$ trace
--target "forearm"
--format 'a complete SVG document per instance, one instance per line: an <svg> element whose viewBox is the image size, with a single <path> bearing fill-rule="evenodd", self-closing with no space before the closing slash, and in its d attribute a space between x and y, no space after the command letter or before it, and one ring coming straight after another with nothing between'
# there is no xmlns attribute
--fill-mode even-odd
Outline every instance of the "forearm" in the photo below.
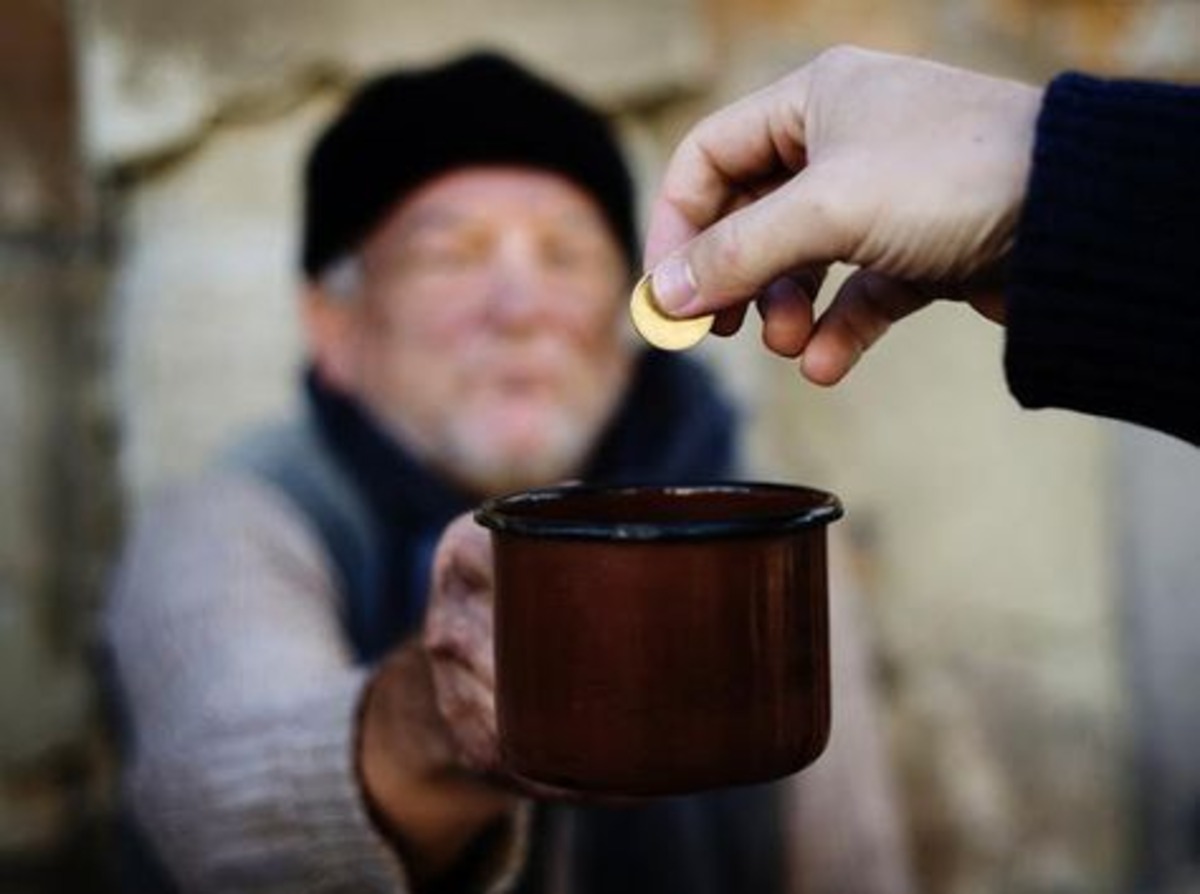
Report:
<svg viewBox="0 0 1200 894"><path fill-rule="evenodd" d="M363 674L350 669L287 706L252 715L207 717L188 729L145 731L128 777L129 795L138 821L183 891L261 892L272 891L340 892L396 892L408 889L404 865L368 816L354 769L354 719L363 685Z"/></svg>
<svg viewBox="0 0 1200 894"><path fill-rule="evenodd" d="M401 748L376 748L368 770L361 721L370 702L365 672L350 669L289 705L258 714L203 718L190 729L159 731L144 739L129 776L129 792L137 819L185 891L261 892L265 891L362 892L418 891L449 876L461 881L454 890L483 890L504 885L517 871L524 851L523 824L514 802L455 769L429 739L424 719L414 715L390 718L404 723L409 734ZM412 649L400 664L420 666L419 657ZM424 699L415 688L406 693L418 706Z"/></svg>

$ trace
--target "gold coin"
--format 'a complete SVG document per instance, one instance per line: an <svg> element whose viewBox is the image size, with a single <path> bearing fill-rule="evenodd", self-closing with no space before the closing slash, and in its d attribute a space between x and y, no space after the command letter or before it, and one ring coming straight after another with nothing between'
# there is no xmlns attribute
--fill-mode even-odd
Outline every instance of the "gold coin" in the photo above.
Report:
<svg viewBox="0 0 1200 894"><path fill-rule="evenodd" d="M643 339L656 348L675 351L691 348L700 342L710 331L714 321L714 315L683 319L670 318L659 307L654 296L650 273L646 273L636 284L630 297L630 314L634 326Z"/></svg>

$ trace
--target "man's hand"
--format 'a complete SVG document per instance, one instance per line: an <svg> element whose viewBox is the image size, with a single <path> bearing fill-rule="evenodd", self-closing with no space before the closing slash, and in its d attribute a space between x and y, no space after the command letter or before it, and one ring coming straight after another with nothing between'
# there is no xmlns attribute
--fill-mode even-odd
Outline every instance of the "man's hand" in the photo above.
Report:
<svg viewBox="0 0 1200 894"><path fill-rule="evenodd" d="M817 384L837 383L889 325L941 296L966 299L989 318L1003 322L1004 307L997 286L1025 193L1041 90L921 60L839 47L775 83L709 116L686 136L671 159L651 215L645 261L654 271L654 288L662 308L680 317L720 312L714 330L727 335L739 327L749 301L757 299L767 347L783 356L802 356L801 371ZM812 305L828 264L836 260L860 266L817 321Z"/></svg>
<svg viewBox="0 0 1200 894"><path fill-rule="evenodd" d="M492 697L491 552L486 533L465 516L447 528L437 549L425 632L421 642L402 645L381 664L368 688L361 715L359 763L361 776L368 800L381 824L398 841L412 876L419 883L448 873L475 837L517 806L517 796L480 773L494 765L495 725Z"/></svg>
<svg viewBox="0 0 1200 894"><path fill-rule="evenodd" d="M430 661L438 708L450 729L464 763L481 772L497 769L497 746L493 633L493 557L489 533L466 515L455 520L444 532L434 559L432 590L428 607L423 642Z"/></svg>
<svg viewBox="0 0 1200 894"><path fill-rule="evenodd" d="M494 592L493 551L489 533L466 515L453 522L443 535L434 561L433 586L426 620L424 643L430 662L439 712L448 726L463 763L477 771L488 773L496 780L504 779L509 788L531 797L615 805L628 802L624 799L587 795L528 780L505 776L500 766L496 717L493 615Z"/></svg>

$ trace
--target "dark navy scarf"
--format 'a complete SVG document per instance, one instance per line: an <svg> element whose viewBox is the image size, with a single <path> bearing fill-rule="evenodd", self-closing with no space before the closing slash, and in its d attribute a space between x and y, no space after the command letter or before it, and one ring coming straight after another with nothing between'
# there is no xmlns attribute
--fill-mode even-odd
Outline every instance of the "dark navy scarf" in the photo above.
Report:
<svg viewBox="0 0 1200 894"><path fill-rule="evenodd" d="M388 558L372 588L371 605L352 613L352 638L362 660L373 661L417 627L423 614L433 546L448 522L477 504L477 498L459 489L422 464L381 430L358 404L326 388L310 373L306 378L307 393L319 433L370 508L381 542L379 554ZM581 478L590 483L701 483L731 476L735 463L735 418L731 408L718 392L709 374L700 366L677 355L649 352L640 358L625 399L589 459Z"/></svg>
<svg viewBox="0 0 1200 894"><path fill-rule="evenodd" d="M771 787L750 787L685 798L659 799L635 808L553 807L537 811L529 867L518 891L529 894L545 890L546 842L552 837L570 842L570 891L585 894L739 894L782 890L782 844L777 801ZM433 546L450 520L473 507L476 500L421 464L380 430L358 405L322 387L310 373L306 386L318 431L369 506L381 541L375 553L386 558L348 606L348 626L361 659L369 663L417 629L424 611ZM729 477L735 469L735 417L704 368L680 356L648 351L640 358L626 397L586 465L582 479L590 483L700 483Z"/></svg>

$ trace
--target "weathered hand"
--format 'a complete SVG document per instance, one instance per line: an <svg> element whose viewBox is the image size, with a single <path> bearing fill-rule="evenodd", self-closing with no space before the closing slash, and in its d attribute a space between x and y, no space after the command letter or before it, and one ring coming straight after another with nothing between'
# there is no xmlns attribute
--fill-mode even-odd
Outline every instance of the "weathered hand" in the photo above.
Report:
<svg viewBox="0 0 1200 894"><path fill-rule="evenodd" d="M465 515L450 524L444 533L435 556L432 588L423 640L432 671L437 706L465 765L522 794L536 798L612 804L628 803L630 799L587 795L508 775L500 765L495 704L495 674L493 640L493 611L494 591L493 554L489 533Z"/></svg>
<svg viewBox="0 0 1200 894"><path fill-rule="evenodd" d="M458 744L464 762L477 771L491 771L497 768L497 749L493 639L493 591L492 550L488 533L468 516L461 516L445 530L435 554L432 585L423 640L432 671L438 708Z"/></svg>
<svg viewBox="0 0 1200 894"><path fill-rule="evenodd" d="M434 879L450 869L477 834L517 808L516 792L486 772L495 766L495 716L493 698L491 599L491 550L485 533L464 516L447 529L436 553L433 584L425 630L420 641L409 641L394 650L375 670L361 711L359 767L367 798L384 827L400 842L410 871L418 879Z"/></svg>
<svg viewBox="0 0 1200 894"><path fill-rule="evenodd" d="M750 301L757 299L768 348L787 357L802 355L802 373L821 385L837 382L892 323L939 297L965 298L989 318L1002 322L1004 309L997 286L1024 197L1041 90L930 62L838 47L766 88L709 116L684 137L669 164L651 216L645 259L663 308L682 317L720 311L715 331L727 334L737 329ZM836 260L860 266L817 320L811 305L828 264Z"/></svg>

